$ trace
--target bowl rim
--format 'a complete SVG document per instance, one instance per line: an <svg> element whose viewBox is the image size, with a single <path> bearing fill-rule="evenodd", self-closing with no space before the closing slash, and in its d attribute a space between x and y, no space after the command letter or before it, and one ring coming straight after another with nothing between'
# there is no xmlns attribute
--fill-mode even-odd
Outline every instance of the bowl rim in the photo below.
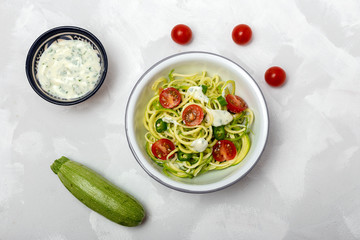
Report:
<svg viewBox="0 0 360 240"><path fill-rule="evenodd" d="M165 186L178 191L186 193L201 194L215 192L229 187L237 182L241 179L245 177L255 166L259 160L264 151L267 144L270 126L269 115L267 104L264 95L261 90L258 84L250 74L241 66L237 63L230 59L221 55L215 53L204 51L187 51L185 52L177 53L166 57L160 60L155 63L144 72L135 84L131 91L126 105L125 116L125 131L128 145L133 155L138 163L148 175L154 179L158 182ZM146 168L140 159L135 150L130 140L129 131L129 122L128 115L129 105L134 92L137 87L147 74L151 71L156 67L169 59L183 55L187 55L188 54L203 54L221 58L226 61L228 61L238 67L248 75L255 85L261 96L263 101L266 112L265 117L265 124L267 128L265 132L265 136L264 143L261 149L257 158L252 165L248 168L246 172L231 182L211 189L207 189L203 190L199 189L197 190L193 190L175 186L164 181L159 178Z"/></svg>
<svg viewBox="0 0 360 240"><path fill-rule="evenodd" d="M94 95L98 91L102 85L106 77L108 68L108 61L106 52L104 47L98 38L88 30L75 26L57 26L59 27L52 28L48 30L43 33L38 37L36 39L31 46L28 51L25 63L25 70L27 77L28 81L32 88L40 97L49 102L57 105L66 106L74 105L82 102L88 99ZM84 96L79 98L72 101L63 101L52 98L45 95L42 91L38 89L37 85L35 84L35 80L32 76L32 60L34 56L36 49L47 39L55 34L61 33L63 32L69 32L80 33L85 35L91 39L99 49L103 57L103 62L104 68L100 79L98 83L94 89Z"/></svg>

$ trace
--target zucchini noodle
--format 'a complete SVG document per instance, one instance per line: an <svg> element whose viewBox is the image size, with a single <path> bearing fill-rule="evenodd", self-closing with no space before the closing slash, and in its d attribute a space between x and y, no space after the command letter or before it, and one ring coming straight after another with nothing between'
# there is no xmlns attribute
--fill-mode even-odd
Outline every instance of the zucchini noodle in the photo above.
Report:
<svg viewBox="0 0 360 240"><path fill-rule="evenodd" d="M146 146L146 151L152 160L157 164L163 168L164 173L170 176L173 175L183 178L192 178L211 170L217 170L227 168L235 165L241 162L245 157L249 150L251 145L249 135L251 131L250 128L254 120L254 115L251 109L247 108L241 112L235 114L231 113L232 120L224 126L225 136L223 139L228 140L233 142L236 148L236 156L231 160L220 162L215 160L213 156L213 146L218 142L214 135L214 129L212 126L215 120L211 110L227 110L227 106L220 102L219 97L224 97L228 94L235 94L235 83L233 80L223 81L218 75L208 76L205 71L189 75L176 73L172 69L167 78L163 77L156 80L151 87L155 94L149 101L146 107L143 123L148 132L145 134ZM159 95L161 90L170 87L177 89L181 96L181 103L172 109L165 108L160 104ZM189 126L184 123L182 117L183 110L190 105L197 105L203 110L204 118L200 125ZM152 152L151 147L156 141L164 138L174 142L175 148L167 156L165 160L156 158ZM189 87L206 87L205 94L206 100L194 97L194 94L188 94ZM204 151L198 152L191 144L198 139L204 139L208 144ZM156 122L160 119L166 123L166 130L159 132L157 131ZM178 153L189 154L191 158L184 160L180 160Z"/></svg>

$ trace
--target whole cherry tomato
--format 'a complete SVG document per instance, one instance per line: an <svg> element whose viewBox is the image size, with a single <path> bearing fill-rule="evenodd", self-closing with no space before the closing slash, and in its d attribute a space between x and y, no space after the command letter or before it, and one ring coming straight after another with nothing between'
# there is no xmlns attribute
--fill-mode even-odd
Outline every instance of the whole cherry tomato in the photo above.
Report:
<svg viewBox="0 0 360 240"><path fill-rule="evenodd" d="M179 44L184 45L190 42L192 37L192 32L190 28L186 25L182 24L178 24L173 28L171 32L171 36L173 40L174 41Z"/></svg>
<svg viewBox="0 0 360 240"><path fill-rule="evenodd" d="M251 39L252 35L252 31L250 27L248 25L244 24L240 24L236 26L235 26L232 32L232 38L235 43L240 45L244 45L248 43Z"/></svg>
<svg viewBox="0 0 360 240"><path fill-rule="evenodd" d="M265 76L264 76L266 81L269 85L274 87L278 87L284 84L286 77L286 72L281 68L277 66L273 66L275 67L271 67L265 72Z"/></svg>

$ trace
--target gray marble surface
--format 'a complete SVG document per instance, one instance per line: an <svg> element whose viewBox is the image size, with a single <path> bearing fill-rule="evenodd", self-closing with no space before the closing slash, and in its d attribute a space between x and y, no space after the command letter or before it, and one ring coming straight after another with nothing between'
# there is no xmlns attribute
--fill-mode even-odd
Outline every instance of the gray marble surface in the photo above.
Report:
<svg viewBox="0 0 360 240"><path fill-rule="evenodd" d="M1 36L0 85L0 239L49 239L53 240L88 239L314 239L360 239L360 149L360 80L360 2L356 0L321 0L189 1L171 0L149 1L142 0L124 1L120 0L56 1L1 0L0 6ZM256 80L264 94L268 105L271 125L268 144L258 164L246 177L236 184L222 191L201 195L186 194L169 189L150 178L136 162L127 145L124 127L124 115L127 98L137 79L155 62L169 55L190 50L210 51L227 57L242 65ZM105 83L95 96L83 103L70 107L57 106L44 101L31 89L24 71L26 54L34 40L47 29L64 25L78 26L89 30L101 40L108 54L109 70ZM148 215L144 224L135 228L127 228L111 222L84 206L65 189L48 166L63 154L94 169L135 196L143 203ZM282 66L288 74L287 84L280 88L272 88L265 83L263 76L267 68L274 65ZM179 23L186 23L193 29L194 40L187 46L176 45L170 38L171 27ZM246 46L237 46L231 39L232 28L241 22L252 26L253 40Z"/></svg>

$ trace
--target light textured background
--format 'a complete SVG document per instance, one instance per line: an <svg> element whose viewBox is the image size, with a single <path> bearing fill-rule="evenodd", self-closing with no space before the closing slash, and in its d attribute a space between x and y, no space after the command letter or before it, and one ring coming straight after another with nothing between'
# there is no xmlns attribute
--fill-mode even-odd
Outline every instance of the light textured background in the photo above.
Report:
<svg viewBox="0 0 360 240"><path fill-rule="evenodd" d="M47 239L56 240L79 239L319 239L360 239L360 138L360 17L360 2L356 0L282 0L226 1L124 0L50 1L2 0L0 4L1 37L0 82L0 239ZM149 177L136 162L127 145L124 128L124 110L129 93L137 80L147 68L165 56L189 50L202 50L221 54L240 64L254 77L264 94L268 104L271 126L268 144L259 162L249 175L236 184L219 192L202 195L185 194L166 188ZM107 51L110 64L107 79L97 94L86 102L72 107L56 106L41 99L28 84L24 70L26 54L34 40L47 29L63 25L73 25L88 29L101 40ZM145 206L148 216L144 224L135 228L128 228L114 224L85 207L65 189L48 166L61 155L65 155L96 170L138 198ZM288 72L287 84L277 89L269 87L263 80L264 71L272 65L280 65ZM195 35L191 44L184 46L176 45L169 36L172 27L179 23L189 24ZM230 37L233 26L245 22L253 28L253 41L245 47L235 45Z"/></svg>

